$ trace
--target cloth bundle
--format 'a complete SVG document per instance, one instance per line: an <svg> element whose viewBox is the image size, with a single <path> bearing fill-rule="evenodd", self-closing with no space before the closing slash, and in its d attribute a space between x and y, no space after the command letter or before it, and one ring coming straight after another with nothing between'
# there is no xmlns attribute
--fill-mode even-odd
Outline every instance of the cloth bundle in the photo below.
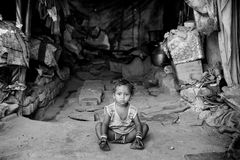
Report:
<svg viewBox="0 0 240 160"><path fill-rule="evenodd" d="M215 0L185 0L185 1L190 7L194 9L194 16L197 28L198 31L206 35L210 35L213 31L215 31L219 30L218 18L217 13L217 1Z"/></svg>
<svg viewBox="0 0 240 160"><path fill-rule="evenodd" d="M176 64L184 63L196 60L201 59L204 57L202 46L198 31L196 30L189 30L189 28L183 27L178 27L178 29L174 30L174 29L169 32L166 33L165 36L167 39L167 47L170 52L171 56L175 65Z"/></svg>
<svg viewBox="0 0 240 160"><path fill-rule="evenodd" d="M49 44L47 40L45 40L33 39L31 42L31 46L30 51L31 49L31 55L30 55L32 59L41 61L42 62L48 66L51 67L57 66L57 62L55 58L55 51L57 51L57 49L54 45L50 43Z"/></svg>
<svg viewBox="0 0 240 160"><path fill-rule="evenodd" d="M25 35L12 23L4 21L0 21L0 64L3 65L9 64L11 65L28 66L29 60L29 48Z"/></svg>

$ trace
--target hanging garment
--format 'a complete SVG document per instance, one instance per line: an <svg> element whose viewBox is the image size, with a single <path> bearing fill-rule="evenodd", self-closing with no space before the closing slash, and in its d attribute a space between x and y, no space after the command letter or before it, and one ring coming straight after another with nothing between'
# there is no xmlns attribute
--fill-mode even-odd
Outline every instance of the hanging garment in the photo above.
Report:
<svg viewBox="0 0 240 160"><path fill-rule="evenodd" d="M73 37L74 34L73 34L75 30L75 28L69 24L66 24L65 28L66 28L63 34L64 42L64 47L69 51L75 54L78 58L79 59L83 59L83 56L81 54L82 47L80 43L81 42L79 42L74 38Z"/></svg>
<svg viewBox="0 0 240 160"><path fill-rule="evenodd" d="M42 39L44 40L32 39L31 42L31 49L30 47L31 53L31 59L37 60L44 63L45 64L50 67L54 67L58 66L57 62L55 58L55 53L57 49L52 43L47 40L47 38Z"/></svg>
<svg viewBox="0 0 240 160"><path fill-rule="evenodd" d="M239 0L232 0L232 19L231 36L232 44L231 42L232 50L231 59L230 59L231 77L234 85L235 84L239 84L240 82L240 32L240 12L239 7L240 9L240 4Z"/></svg>
<svg viewBox="0 0 240 160"><path fill-rule="evenodd" d="M224 77L228 85L228 86L232 86L233 82L231 77L230 68L230 60L232 51L231 50L231 32L232 14L232 0L217 0L218 10L220 28L220 32L218 33L218 37L220 53L221 60L224 73Z"/></svg>
<svg viewBox="0 0 240 160"><path fill-rule="evenodd" d="M69 16L71 13L70 12L70 8L68 2L68 0L62 0L60 1L56 1L56 6L57 6L62 9L64 16L65 17Z"/></svg>
<svg viewBox="0 0 240 160"><path fill-rule="evenodd" d="M20 30L12 23L4 21L0 21L0 65L6 65L8 64L13 65L28 66L29 58L29 48L28 43L25 36L22 32L21 30Z"/></svg>
<svg viewBox="0 0 240 160"><path fill-rule="evenodd" d="M213 31L215 31L219 30L219 27L217 13L217 1L215 0L185 0L185 1L188 5L194 9L194 16L197 28L198 31L206 35L210 35Z"/></svg>

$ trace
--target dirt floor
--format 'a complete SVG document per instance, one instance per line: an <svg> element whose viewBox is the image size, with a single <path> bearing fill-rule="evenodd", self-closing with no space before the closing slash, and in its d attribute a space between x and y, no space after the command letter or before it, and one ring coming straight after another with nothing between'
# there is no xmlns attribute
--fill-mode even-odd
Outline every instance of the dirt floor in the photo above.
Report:
<svg viewBox="0 0 240 160"><path fill-rule="evenodd" d="M137 86L136 93L132 100L132 104L139 108L141 120L149 124L150 129L147 137L144 141L145 145L145 150L132 150L129 148L130 144L110 144L111 152L104 152L99 149L98 142L95 132L95 125L97 121L94 121L94 115L99 115L101 118L103 106L112 102L111 89L112 85L109 80L103 80L106 87L105 96L103 102L97 106L86 108L79 106L78 101L78 93L83 81L73 76L68 83L63 93L56 99L56 103L52 106L48 108L43 117L38 116L42 120L33 120L23 117L16 118L7 122L1 123L0 128L0 159L3 160L83 160L118 160L122 159L143 160L148 159L155 160L184 160L184 154L190 154L212 152L221 152L225 151L231 141L227 135L219 134L216 130L205 125L198 119L197 113L193 111L181 101L177 95L169 95L161 93L157 96L153 96L149 95L146 89L142 85ZM76 117L75 120L69 117Z"/></svg>

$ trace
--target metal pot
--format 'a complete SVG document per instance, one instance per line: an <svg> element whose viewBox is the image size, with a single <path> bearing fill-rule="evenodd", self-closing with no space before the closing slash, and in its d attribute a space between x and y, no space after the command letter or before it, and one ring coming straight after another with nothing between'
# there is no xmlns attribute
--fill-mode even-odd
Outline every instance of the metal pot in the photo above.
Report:
<svg viewBox="0 0 240 160"><path fill-rule="evenodd" d="M161 48L160 46L154 50L151 55L151 59L152 63L156 66L163 67L170 64L170 60Z"/></svg>

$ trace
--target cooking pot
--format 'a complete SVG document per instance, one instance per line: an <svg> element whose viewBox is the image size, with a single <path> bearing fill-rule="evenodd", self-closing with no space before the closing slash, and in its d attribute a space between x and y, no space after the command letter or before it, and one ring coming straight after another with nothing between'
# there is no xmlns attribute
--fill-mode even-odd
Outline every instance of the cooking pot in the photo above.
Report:
<svg viewBox="0 0 240 160"><path fill-rule="evenodd" d="M154 50L151 55L151 59L152 63L156 66L163 67L167 65L168 65L172 64L170 62L170 60L165 53L161 48L161 46L160 46Z"/></svg>

